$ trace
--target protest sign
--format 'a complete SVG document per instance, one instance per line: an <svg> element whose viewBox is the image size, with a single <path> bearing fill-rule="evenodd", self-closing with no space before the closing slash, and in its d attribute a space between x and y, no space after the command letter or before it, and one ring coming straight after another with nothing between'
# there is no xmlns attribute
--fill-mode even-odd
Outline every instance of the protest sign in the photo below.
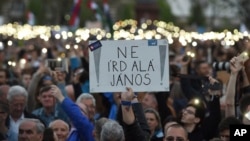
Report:
<svg viewBox="0 0 250 141"><path fill-rule="evenodd" d="M89 46L90 50L89 54L90 60L90 92L94 93L97 92L121 92L126 91L126 87L131 87L135 92L154 91L169 91L169 66L168 45L167 40L118 40L110 41L91 41Z"/></svg>

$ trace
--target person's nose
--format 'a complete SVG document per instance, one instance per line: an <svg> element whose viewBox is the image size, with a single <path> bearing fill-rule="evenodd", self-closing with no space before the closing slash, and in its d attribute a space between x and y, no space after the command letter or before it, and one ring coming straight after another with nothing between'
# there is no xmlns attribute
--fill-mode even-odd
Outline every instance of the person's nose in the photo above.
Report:
<svg viewBox="0 0 250 141"><path fill-rule="evenodd" d="M22 110L23 107L21 105L17 105L16 109L19 111Z"/></svg>

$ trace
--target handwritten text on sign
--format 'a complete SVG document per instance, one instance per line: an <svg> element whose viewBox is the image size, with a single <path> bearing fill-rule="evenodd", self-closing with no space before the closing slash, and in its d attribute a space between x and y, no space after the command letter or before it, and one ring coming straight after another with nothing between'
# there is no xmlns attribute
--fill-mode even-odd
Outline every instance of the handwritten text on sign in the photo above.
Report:
<svg viewBox="0 0 250 141"><path fill-rule="evenodd" d="M102 47L99 48L90 52L90 88L91 92L118 92L125 91L127 87L132 87L136 92L143 91L168 91L169 80L168 59L168 48L166 40L143 40L127 41L123 41L101 41Z"/></svg>

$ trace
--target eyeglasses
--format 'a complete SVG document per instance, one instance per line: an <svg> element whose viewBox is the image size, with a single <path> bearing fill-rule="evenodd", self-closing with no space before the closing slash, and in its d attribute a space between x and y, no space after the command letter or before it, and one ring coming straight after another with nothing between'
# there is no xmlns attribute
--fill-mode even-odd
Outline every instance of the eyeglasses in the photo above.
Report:
<svg viewBox="0 0 250 141"><path fill-rule="evenodd" d="M188 112L186 113L194 115L195 113L192 111L188 109L183 109L183 112Z"/></svg>
<svg viewBox="0 0 250 141"><path fill-rule="evenodd" d="M166 137L166 141L185 141L184 138L180 137L176 137L176 138L172 136L168 136L170 137Z"/></svg>

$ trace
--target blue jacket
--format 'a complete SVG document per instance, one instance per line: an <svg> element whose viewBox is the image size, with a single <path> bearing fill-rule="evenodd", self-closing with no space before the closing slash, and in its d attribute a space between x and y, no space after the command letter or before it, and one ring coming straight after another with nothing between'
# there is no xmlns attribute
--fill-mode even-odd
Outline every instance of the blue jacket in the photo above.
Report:
<svg viewBox="0 0 250 141"><path fill-rule="evenodd" d="M81 112L80 108L73 102L68 98L65 98L61 104L62 108L68 116L73 124L74 128L76 128L76 130L72 132L71 133L68 138L67 141L94 141L94 138L92 133L94 128L94 127L87 117L84 116Z"/></svg>

